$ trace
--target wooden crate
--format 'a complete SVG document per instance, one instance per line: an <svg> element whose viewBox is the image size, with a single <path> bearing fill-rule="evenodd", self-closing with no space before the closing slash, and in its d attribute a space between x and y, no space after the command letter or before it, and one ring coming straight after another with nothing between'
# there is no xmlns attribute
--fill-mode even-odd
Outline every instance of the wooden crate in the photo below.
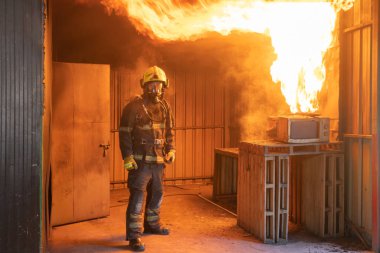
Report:
<svg viewBox="0 0 380 253"><path fill-rule="evenodd" d="M283 242L287 242L288 238L288 229L289 211L288 213L289 207L289 156L277 156L276 159L276 170L275 174L276 178L276 195L275 193L276 201L276 242L279 243Z"/></svg>
<svg viewBox="0 0 380 253"><path fill-rule="evenodd" d="M302 162L301 197L301 222L308 230L321 237L330 237L343 236L344 232L344 163L343 154L335 153L329 153L321 155L304 158Z"/></svg>
<svg viewBox="0 0 380 253"><path fill-rule="evenodd" d="M342 152L343 146L341 142L329 143L286 144L272 141L257 141L253 142L242 142L239 147L238 172L238 186L237 205L238 225L245 229L266 243L286 243L288 238L288 219L298 224L304 224L309 230L322 237L343 235L344 231L344 161Z"/></svg>
<svg viewBox="0 0 380 253"><path fill-rule="evenodd" d="M213 199L217 200L221 198L236 198L237 188L237 179L238 157L238 148L216 148L214 154L214 165L213 188Z"/></svg>
<svg viewBox="0 0 380 253"><path fill-rule="evenodd" d="M289 157L286 155L279 155L265 156L257 154L248 149L239 149L238 182L237 217L238 225L254 235L260 239L265 243L278 243L287 241L288 222L288 197Z"/></svg>

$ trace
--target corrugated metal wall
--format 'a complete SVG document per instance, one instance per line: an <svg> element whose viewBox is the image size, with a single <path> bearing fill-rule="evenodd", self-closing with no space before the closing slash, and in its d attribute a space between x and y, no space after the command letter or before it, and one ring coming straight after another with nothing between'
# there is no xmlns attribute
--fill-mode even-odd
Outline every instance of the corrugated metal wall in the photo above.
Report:
<svg viewBox="0 0 380 253"><path fill-rule="evenodd" d="M41 195L40 191L41 175L42 103L43 77L43 1L11 0L2 0L0 4L0 121L0 238L0 252L39 252L41 236L40 220L41 210Z"/></svg>
<svg viewBox="0 0 380 253"><path fill-rule="evenodd" d="M203 182L213 176L213 170L214 148L219 147L224 147L225 143L225 89L223 85L215 79L210 78L206 73L179 71L176 72L167 70L170 86L165 95L172 107L175 120L176 148L176 162L172 165L168 165L166 169L166 180L174 180L178 183L190 183ZM125 181L128 177L123 168L119 146L117 129L119 124L120 115L123 108L129 100L142 92L139 83L142 73L137 73L129 71L118 70L113 72L111 80L111 128L113 132L111 139L112 141L111 145L113 149L110 175L112 183ZM121 184L114 184L114 188L125 187ZM194 180L181 180L184 178Z"/></svg>
<svg viewBox="0 0 380 253"><path fill-rule="evenodd" d="M348 220L350 231L359 235L368 242L369 246L371 244L373 228L372 199L373 195L378 193L372 191L373 176L376 168L372 163L373 159L372 155L374 142L377 132L376 120L377 116L377 109L374 105L377 99L377 86L374 82L374 74L377 68L375 62L373 36L377 36L377 31L374 31L374 26L375 18L374 7L375 1L369 0L356 0L353 8L343 14L342 31L342 57L341 61L342 69L340 90L341 106L341 130L345 143L345 162L346 166L345 171L345 189L346 217Z"/></svg>

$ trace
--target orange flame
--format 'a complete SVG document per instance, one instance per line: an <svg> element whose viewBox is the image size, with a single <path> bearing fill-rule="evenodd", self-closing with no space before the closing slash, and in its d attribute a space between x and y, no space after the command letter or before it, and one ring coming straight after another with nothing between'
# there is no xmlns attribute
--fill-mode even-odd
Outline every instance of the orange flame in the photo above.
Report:
<svg viewBox="0 0 380 253"><path fill-rule="evenodd" d="M217 32L227 36L231 31L236 30L248 32L264 33L272 38L272 44L277 54L277 59L270 68L273 81L281 83L281 89L292 112L313 112L318 110L318 103L317 96L325 80L325 68L323 64L323 58L332 41L332 33L335 27L336 13L341 9L346 10L352 7L354 0L315 0L291 2L267 2L255 0L236 1L226 0L193 0L191 4L183 1L161 0L147 0L143 1L127 0L102 0L103 4L107 7L109 11L113 10L128 15L139 32L146 34L151 37L166 40L187 40L199 38L208 32Z"/></svg>

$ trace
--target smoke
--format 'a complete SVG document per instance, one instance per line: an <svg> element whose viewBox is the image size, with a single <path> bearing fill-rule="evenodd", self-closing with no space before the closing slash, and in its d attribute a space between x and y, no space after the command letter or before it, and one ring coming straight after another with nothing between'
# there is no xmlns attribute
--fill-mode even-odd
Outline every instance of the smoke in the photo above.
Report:
<svg viewBox="0 0 380 253"><path fill-rule="evenodd" d="M274 84L270 74L270 68L277 57L272 46L271 39L264 34L234 32L228 36L224 36L214 33L205 34L203 38L195 41L178 41L165 43L153 40L139 33L128 18L117 13L118 7L113 7L107 11L103 3L110 0L93 1L89 0L79 0L69 3L65 0L55 0L53 7L55 11L53 25L54 61L100 63L111 64L113 68L120 67L141 75L149 66L157 65L168 71L169 76L176 71L182 71L190 73L201 73L212 78L217 79L218 85L225 85L229 97L230 115L227 120L232 129L237 129L240 133L239 140L264 139L266 134L267 118L270 116L289 113L289 108L280 90L280 84ZM173 90L169 89L170 96L174 96ZM189 1L189 3L198 3L201 1ZM137 91L140 91L137 83Z"/></svg>
<svg viewBox="0 0 380 253"><path fill-rule="evenodd" d="M235 34L236 40L244 40L241 42L237 42L230 52L230 57L222 66L223 70L226 74L225 78L229 80L228 85L230 85L234 91L235 97L233 114L237 118L232 120L238 122L241 135L241 140L265 139L266 135L268 117L275 115L289 113L289 108L281 92L280 84L274 84L270 74L270 67L276 58L276 56L269 37L261 34Z"/></svg>

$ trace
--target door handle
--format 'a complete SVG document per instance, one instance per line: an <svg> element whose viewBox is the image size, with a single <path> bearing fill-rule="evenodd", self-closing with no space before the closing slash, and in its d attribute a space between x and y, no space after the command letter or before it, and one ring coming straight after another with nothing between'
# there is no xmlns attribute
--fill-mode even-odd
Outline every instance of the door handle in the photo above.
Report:
<svg viewBox="0 0 380 253"><path fill-rule="evenodd" d="M110 145L111 144L101 144L98 146L103 148L103 157L105 157L108 149L109 149Z"/></svg>

